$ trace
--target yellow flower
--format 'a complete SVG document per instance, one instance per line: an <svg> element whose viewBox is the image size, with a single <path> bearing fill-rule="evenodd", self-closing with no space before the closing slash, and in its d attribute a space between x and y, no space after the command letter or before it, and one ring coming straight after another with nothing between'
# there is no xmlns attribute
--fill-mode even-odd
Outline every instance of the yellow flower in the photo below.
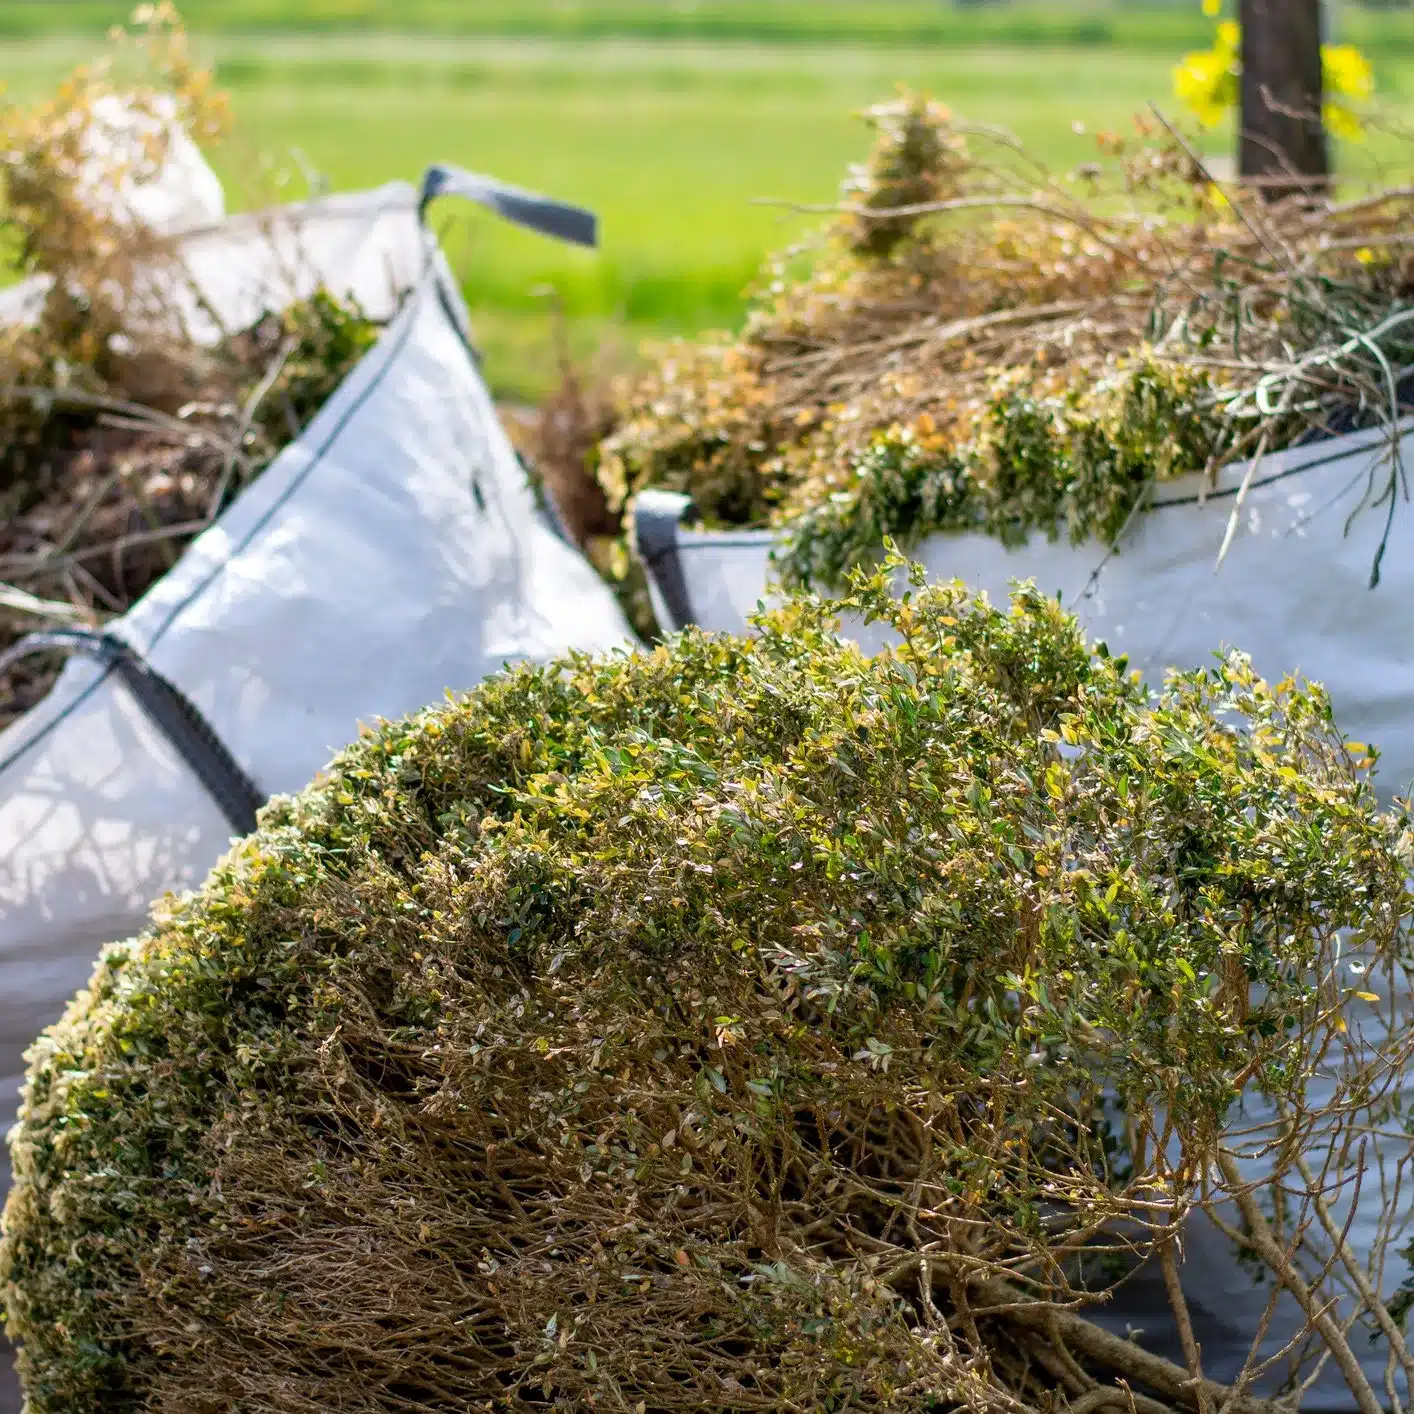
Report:
<svg viewBox="0 0 1414 1414"><path fill-rule="evenodd" d="M1173 71L1174 94L1206 126L1213 126L1238 102L1241 65L1241 26L1234 20L1223 20L1217 25L1213 48L1188 54ZM1324 85L1327 95L1323 118L1334 136L1355 140L1363 136L1363 124L1357 106L1371 100L1375 87L1373 70L1367 58L1352 45L1328 45L1322 47ZM1221 0L1204 0L1204 13L1214 18L1221 12Z"/></svg>
<svg viewBox="0 0 1414 1414"><path fill-rule="evenodd" d="M1323 105L1323 116L1326 127L1336 137L1352 141L1358 141L1363 138L1364 129L1359 115L1341 103L1331 101Z"/></svg>
<svg viewBox="0 0 1414 1414"><path fill-rule="evenodd" d="M1324 83L1328 92L1358 101L1368 101L1374 93L1374 75L1370 63L1360 51L1351 45L1325 45L1322 49Z"/></svg>
<svg viewBox="0 0 1414 1414"><path fill-rule="evenodd" d="M1207 127L1221 121L1224 114L1237 100L1237 82L1230 59L1224 54L1214 50L1187 54L1173 72L1173 84L1176 97Z"/></svg>
<svg viewBox="0 0 1414 1414"><path fill-rule="evenodd" d="M1324 86L1328 96L1323 112L1328 129L1338 137L1358 141L1363 135L1363 125L1357 105L1367 102L1374 94L1374 75L1370 63L1360 51L1351 45L1327 45L1322 48Z"/></svg>
<svg viewBox="0 0 1414 1414"><path fill-rule="evenodd" d="M1221 0L1202 0L1202 8L1204 15L1210 18L1215 18L1221 13Z"/></svg>
<svg viewBox="0 0 1414 1414"><path fill-rule="evenodd" d="M1356 251L1356 258L1359 263L1366 265L1372 264L1375 259L1375 252L1367 246Z"/></svg>

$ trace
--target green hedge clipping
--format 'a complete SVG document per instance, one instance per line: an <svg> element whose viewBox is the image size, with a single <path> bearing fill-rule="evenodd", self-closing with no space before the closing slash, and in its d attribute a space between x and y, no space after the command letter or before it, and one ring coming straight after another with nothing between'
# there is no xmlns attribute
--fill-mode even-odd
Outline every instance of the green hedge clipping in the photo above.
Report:
<svg viewBox="0 0 1414 1414"><path fill-rule="evenodd" d="M800 597L760 619L750 640L687 633L648 653L515 667L458 700L368 733L301 796L276 801L194 897L168 904L147 936L109 949L87 991L34 1049L0 1263L31 1414L111 1411L1049 1409L1055 1342L1065 1338L1098 1388L1135 1375L1125 1351L1058 1304L1083 1298L1066 1254L1161 1193L1183 1205L1241 1085L1294 1096L1313 1061L1311 1018L1333 1015L1316 973L1343 929L1377 950L1403 936L1407 850L1398 820L1382 815L1318 688L1263 684L1240 656L1151 692L1032 588L999 609L953 585L893 598L882 575L857 579L846 606L893 624L900 646L872 659L833 631L838 606ZM1185 1408L1187 1372L1159 1361L1145 1385ZM1177 1166L1131 1139L1165 1113Z"/></svg>

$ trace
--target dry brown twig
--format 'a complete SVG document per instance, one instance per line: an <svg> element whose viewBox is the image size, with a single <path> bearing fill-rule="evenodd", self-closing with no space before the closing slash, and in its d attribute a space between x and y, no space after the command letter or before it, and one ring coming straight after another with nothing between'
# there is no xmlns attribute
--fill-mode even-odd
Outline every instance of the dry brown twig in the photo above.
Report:
<svg viewBox="0 0 1414 1414"><path fill-rule="evenodd" d="M787 579L832 588L888 534L907 547L932 532L982 529L1014 544L1036 531L1113 542L1150 480L1217 471L1240 458L1376 422L1392 429L1408 404L1414 338L1385 319L1414 289L1414 260L1401 263L1413 198L1404 186L1341 204L1300 195L1272 202L1215 182L1186 136L1159 110L1139 121L1136 141L1101 135L1101 161L1082 179L1048 173L1015 141L984 134L985 152L966 145L977 129L913 94L869 111L880 136L868 169L852 176L841 201L808 208L835 218L813 247L811 272L801 275L794 251L766 272L761 299L736 342L664 351L659 369L621 392L619 425L603 446L599 475L617 512L641 486L686 490L710 526L777 526L788 534L780 566ZM1394 470L1367 490L1366 506L1392 515Z"/></svg>

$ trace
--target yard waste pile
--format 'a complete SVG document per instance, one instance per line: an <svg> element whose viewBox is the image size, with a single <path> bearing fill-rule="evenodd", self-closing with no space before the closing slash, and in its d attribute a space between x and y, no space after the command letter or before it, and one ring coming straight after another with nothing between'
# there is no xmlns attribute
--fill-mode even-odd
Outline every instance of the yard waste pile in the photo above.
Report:
<svg viewBox="0 0 1414 1414"><path fill-rule="evenodd" d="M591 214L448 166L429 167L420 189L404 182L248 214L173 237L113 232L114 211L90 212L70 137L95 106L86 101L41 109L35 146L8 148L13 167L57 172L56 182L32 182L37 240L62 218L95 226L94 240L39 270L5 301L4 374L31 369L0 387L0 475L12 516L3 529L0 670L12 666L0 729L0 1097L18 1096L25 1049L89 974L100 947L145 927L154 898L197 885L270 794L299 788L367 722L402 715L515 659L612 646L631 637L609 591L563 536L511 447L482 380L459 287L423 217L433 200L456 193L546 235L593 244ZM150 215L166 167L136 183ZM149 22L176 26L167 7L150 7ZM0 1194L8 1187L9 1165L0 1153Z"/></svg>
<svg viewBox="0 0 1414 1414"><path fill-rule="evenodd" d="M1191 473L1209 478L1242 460L1365 426L1392 430L1411 403L1407 372L1414 359L1414 259L1406 251L1414 197L1407 188L1382 190L1345 203L1296 197L1274 203L1215 185L1179 135L1157 119L1139 121L1133 138L1100 133L1095 163L1065 177L1052 175L1009 134L963 121L932 100L909 92L864 114L878 136L870 161L850 175L837 215L800 271L801 251L789 252L765 273L756 306L739 338L667 350L657 369L623 394L621 427L603 443L598 474L617 507L644 486L688 493L708 528L775 526L787 532L780 566L788 579L827 587L876 554L886 534L908 549L933 533L983 531L1010 546L1033 534L1114 543L1157 486ZM1394 465L1365 487L1365 504L1381 520L1404 492Z"/></svg>
<svg viewBox="0 0 1414 1414"><path fill-rule="evenodd" d="M1168 667L1202 667L1216 648L1240 647L1273 679L1295 666L1330 688L1344 728L1382 748L1381 788L1390 796L1414 785L1414 681L1404 608L1414 590L1414 518L1405 513L1414 355L1414 260L1408 249L1410 189L1384 188L1356 198L1266 200L1215 184L1161 114L1142 121L1134 138L1101 133L1096 162L1064 179L1050 176L1008 135L960 121L935 103L907 94L867 115L880 134L870 163L853 177L823 242L776 263L739 338L668 350L657 368L622 394L620 426L601 444L596 470L613 507L631 507L634 539L660 621L737 631L776 582L831 586L893 536L941 579L957 578L1000 597L1014 578L1033 579L1156 682ZM880 641L856 621L848 627L867 644Z"/></svg>
<svg viewBox="0 0 1414 1414"><path fill-rule="evenodd" d="M273 801L195 895L169 904L146 935L107 950L89 988L33 1051L0 1263L31 1414L109 1411L693 1410L1270 1410L1292 1367L1319 1375L1305 1406L1373 1411L1409 1382L1400 1282L1409 1269L1397 1179L1411 1142L1392 1121L1408 1082L1409 819L1377 807L1364 753L1341 737L1320 689L1258 680L1241 656L1150 692L1047 597L1026 589L1005 609L946 586L894 597L891 561L842 607L889 623L900 647L870 659L834 629L835 605L794 597L742 637L687 632L654 649L509 668L460 699L376 728L298 795ZM1174 1307L1135 1341L1113 1333L1141 1279L1097 1299L1136 1260ZM1201 1231L1221 1241L1246 1294L1215 1304L1193 1256Z"/></svg>

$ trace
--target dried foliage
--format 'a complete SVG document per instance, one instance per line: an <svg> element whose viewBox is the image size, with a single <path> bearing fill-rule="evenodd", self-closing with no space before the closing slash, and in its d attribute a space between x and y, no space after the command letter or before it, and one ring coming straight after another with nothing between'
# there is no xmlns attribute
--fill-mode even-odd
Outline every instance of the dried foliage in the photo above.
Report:
<svg viewBox="0 0 1414 1414"><path fill-rule="evenodd" d="M549 396L533 407L502 406L499 411L535 485L551 498L569 533L614 593L640 639L651 643L660 635L642 568L628 553L622 533L622 516L610 507L608 497L596 474L600 444L617 426L613 367L621 361L602 348L595 360L579 362L569 348L567 323L557 301L553 313L559 380Z"/></svg>
<svg viewBox="0 0 1414 1414"><path fill-rule="evenodd" d="M1272 1410L1256 1393L1225 1390L1087 1321L1080 1253L1173 1263L1178 1225L1201 1205L1313 1311L1314 1345L1345 1366L1374 1331L1402 1385L1411 1365L1388 1309L1365 1294L1396 1228L1357 1257L1335 1223L1356 1169L1377 1211L1411 1142L1387 1116L1414 1043L1387 1015L1408 963L1408 821L1377 811L1364 752L1341 739L1320 689L1258 681L1240 656L1151 693L1033 589L999 611L954 585L896 600L886 574L859 580L849 606L892 624L900 647L871 660L835 633L831 605L792 599L746 639L688 633L650 652L514 668L459 701L372 731L300 797L275 802L195 897L171 904L148 936L108 951L91 986L33 1052L0 1265L32 1414L131 1411L787 1410ZM1242 1090L1265 1098L1269 1125L1226 1126ZM1253 1152L1268 1179L1244 1188L1234 1165ZM1360 1407L1379 1408L1355 1367ZM1334 1075L1319 1106L1306 1086Z"/></svg>
<svg viewBox="0 0 1414 1414"><path fill-rule="evenodd" d="M133 380L151 379L153 359L173 365L159 371L164 386L174 385L181 403L181 362L162 344L174 334L163 290L181 276L173 243L139 219L122 196L159 176L176 132L207 146L223 137L229 122L226 96L214 87L213 74L193 61L179 16L171 5L145 5L136 12L133 30L114 30L111 51L94 64L78 67L49 99L28 107L9 103L0 109L0 172L5 183L0 208L20 272L46 276L53 286L33 327L5 329L0 350L10 381L62 386L71 380L94 391L131 392Z"/></svg>
<svg viewBox="0 0 1414 1414"><path fill-rule="evenodd" d="M1113 541L1155 481L1221 466L1356 425L1392 425L1410 404L1407 371L1414 366L1414 266L1407 251L1414 193L1394 188L1342 205L1298 198L1273 204L1215 186L1183 140L1162 118L1138 121L1134 138L1100 134L1096 162L1063 179L1046 171L1009 134L958 120L940 105L909 93L866 114L879 135L869 166L853 174L821 247L789 253L775 265L739 338L666 350L655 373L623 392L620 427L605 442L600 475L615 509L649 484L690 491L707 525L774 525L788 529L787 579L837 585L849 567L873 557L886 533L908 545L937 530L983 530L1014 543L1034 532ZM1405 490L1395 461L1368 489L1366 505L1388 516Z"/></svg>
<svg viewBox="0 0 1414 1414"><path fill-rule="evenodd" d="M135 31L115 31L113 54L74 73L52 98L32 107L0 107L0 207L12 238L17 271L46 281L32 319L0 330L0 654L37 628L59 623L99 623L131 604L315 413L377 335L363 314L322 292L210 347L187 330L180 311L191 286L176 240L148 226L114 194L141 189L160 173L174 134L211 143L227 126L226 102L207 71L193 61L176 10L162 4L139 9ZM0 728L43 698L58 671L58 659L39 654L0 668Z"/></svg>

